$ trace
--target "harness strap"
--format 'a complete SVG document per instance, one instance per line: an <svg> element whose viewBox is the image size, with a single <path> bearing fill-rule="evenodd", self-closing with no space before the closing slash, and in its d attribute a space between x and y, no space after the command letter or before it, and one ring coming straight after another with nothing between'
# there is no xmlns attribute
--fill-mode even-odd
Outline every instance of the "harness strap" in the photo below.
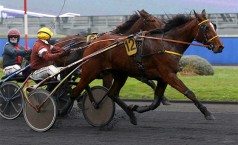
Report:
<svg viewBox="0 0 238 145"><path fill-rule="evenodd" d="M145 31L138 33L135 39L137 40L135 40L136 42L136 46L138 50L136 54L135 53L134 58L136 62L137 66L139 70L140 76L141 78L145 78L145 71L144 67L142 63L142 53L144 38L143 38L138 35L143 35L141 36L145 35Z"/></svg>
<svg viewBox="0 0 238 145"><path fill-rule="evenodd" d="M217 35L213 37L206 42L209 42L218 37L218 35Z"/></svg>
<svg viewBox="0 0 238 145"><path fill-rule="evenodd" d="M208 19L203 21L197 24L199 25L199 26L206 22L210 21Z"/></svg>
<svg viewBox="0 0 238 145"><path fill-rule="evenodd" d="M206 43L207 43L218 37L218 35L215 35L215 36L208 40L207 39L206 35L205 37L207 41ZM200 26L204 23L209 22L208 18L207 20L201 21L203 22L198 23L198 26ZM204 26L204 28L205 28L205 27ZM205 31L205 30L204 29L204 31ZM198 33L198 32L197 31L197 33Z"/></svg>
<svg viewBox="0 0 238 145"><path fill-rule="evenodd" d="M182 54L175 52L166 50L163 52L167 53L177 55L181 57L182 57Z"/></svg>

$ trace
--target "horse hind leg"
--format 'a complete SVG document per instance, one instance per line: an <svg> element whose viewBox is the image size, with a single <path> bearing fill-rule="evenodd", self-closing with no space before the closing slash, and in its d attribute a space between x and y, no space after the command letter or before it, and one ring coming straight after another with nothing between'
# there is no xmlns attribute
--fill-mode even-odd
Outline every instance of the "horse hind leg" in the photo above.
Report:
<svg viewBox="0 0 238 145"><path fill-rule="evenodd" d="M137 120L134 113L133 114L133 110L132 112L127 105L119 98L117 97L113 97L113 101L114 101L126 112L130 119L130 121L133 125L137 125Z"/></svg>
<svg viewBox="0 0 238 145"><path fill-rule="evenodd" d="M91 67L89 67L83 71L82 72L81 77L78 84L77 85L73 90L73 92L71 94L71 98L76 99L78 98L76 97L79 97L81 92L88 87L89 83L90 83L99 75L100 71L97 69L93 70L95 71L90 71L89 68Z"/></svg>
<svg viewBox="0 0 238 145"><path fill-rule="evenodd" d="M109 72L106 71L102 73L103 85L105 87L109 89L111 87L113 79L112 74Z"/></svg>
<svg viewBox="0 0 238 145"><path fill-rule="evenodd" d="M71 95L70 93L70 98L68 102L67 102L62 110L64 111L60 112L60 114L65 114L69 108L71 108L74 103L75 100L80 100L81 96L80 95L83 90L88 88L90 86L88 86L91 81L93 81L93 79L97 77L96 71L90 71L92 72L96 72L94 73L90 73L85 71L85 73L83 73L79 82L75 88L73 89Z"/></svg>
<svg viewBox="0 0 238 145"><path fill-rule="evenodd" d="M155 98L152 103L151 105L147 106L143 106L133 105L133 104L128 106L130 110L135 111L139 113L143 113L148 111L156 109L160 104L161 101L160 101L158 96L155 96Z"/></svg>
<svg viewBox="0 0 238 145"><path fill-rule="evenodd" d="M162 102L164 92L167 86L167 84L161 80L158 80L158 82L155 90L154 95L155 96L153 102L152 101L151 105L147 106L143 106L131 105L128 107L133 111L137 111L135 112L141 113L156 109L160 104L161 100Z"/></svg>
<svg viewBox="0 0 238 145"><path fill-rule="evenodd" d="M155 85L154 81L142 78L135 78L138 80L146 84L152 88L154 91L156 88L156 83ZM162 99L161 101L163 105L170 105L170 102L163 94Z"/></svg>
<svg viewBox="0 0 238 145"><path fill-rule="evenodd" d="M125 75L120 74L118 75L114 74L114 80L112 85L108 93L108 96L122 108L126 113L129 117L130 118L130 122L134 125L137 125L137 120L135 116L135 115L132 110L130 110L126 103L122 101L119 97L119 93L121 89L125 83L127 79L127 76Z"/></svg>

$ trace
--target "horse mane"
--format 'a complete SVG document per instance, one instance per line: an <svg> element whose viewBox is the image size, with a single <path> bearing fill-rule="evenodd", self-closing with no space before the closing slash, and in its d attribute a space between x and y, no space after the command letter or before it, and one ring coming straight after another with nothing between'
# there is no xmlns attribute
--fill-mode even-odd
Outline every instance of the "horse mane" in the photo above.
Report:
<svg viewBox="0 0 238 145"><path fill-rule="evenodd" d="M135 14L131 15L129 19L127 21L120 25L115 28L117 29L112 30L111 33L114 34L123 34L124 32L130 28L131 28L131 27L140 17L136 12Z"/></svg>
<svg viewBox="0 0 238 145"><path fill-rule="evenodd" d="M194 17L190 17L192 16L187 14L185 15L179 14L171 18L169 18L166 20L164 20L165 25L163 29L159 29L151 30L150 33L151 34L163 33L168 31L172 29L182 25L194 19L192 18Z"/></svg>

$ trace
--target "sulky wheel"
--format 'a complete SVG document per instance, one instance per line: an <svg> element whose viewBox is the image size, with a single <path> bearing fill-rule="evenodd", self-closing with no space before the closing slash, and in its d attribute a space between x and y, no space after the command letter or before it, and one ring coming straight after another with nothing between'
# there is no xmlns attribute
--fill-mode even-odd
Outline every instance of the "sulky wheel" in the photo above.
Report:
<svg viewBox="0 0 238 145"><path fill-rule="evenodd" d="M95 127L101 127L106 125L110 123L113 118L115 111L115 103L107 96L104 95L109 91L104 87L99 86L95 86L91 88L91 90L93 97L96 102L97 103L101 101L102 102L97 105L99 106L95 108L89 99L87 92L84 96L82 104L83 109L82 107L83 114L85 118L89 124Z"/></svg>
<svg viewBox="0 0 238 145"><path fill-rule="evenodd" d="M8 119L14 119L18 117L21 113L23 108L24 101L23 97L23 93L18 84L17 84L13 82L5 82L1 85L0 90L0 114L3 118Z"/></svg>
<svg viewBox="0 0 238 145"><path fill-rule="evenodd" d="M31 91L28 96L28 100L26 100L25 105L23 109L24 116L25 120L29 126L31 128L36 131L41 132L46 131L51 128L54 123L56 119L57 114L57 110L56 105L54 100L51 96L49 97L48 97L50 93L46 90L42 89L36 89L32 91ZM37 107L38 109L38 110L36 109Z"/></svg>

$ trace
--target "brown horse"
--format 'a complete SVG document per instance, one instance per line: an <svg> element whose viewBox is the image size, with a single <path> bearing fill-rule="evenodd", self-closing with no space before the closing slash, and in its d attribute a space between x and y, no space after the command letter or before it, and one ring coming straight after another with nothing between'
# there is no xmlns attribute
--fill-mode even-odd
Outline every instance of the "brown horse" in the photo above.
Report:
<svg viewBox="0 0 238 145"><path fill-rule="evenodd" d="M113 30L109 33L113 34L117 34L128 35L138 33L140 31L147 31L158 28L162 28L164 25L164 23L155 17L144 10L138 11L140 13L138 14L136 13L131 16L126 22L116 27L117 28Z"/></svg>
<svg viewBox="0 0 238 145"><path fill-rule="evenodd" d="M110 34L127 35L138 33L140 31L146 31L158 28L162 28L165 24L158 19L144 10L141 10L134 14L130 16L130 17L127 21L120 25L110 32ZM87 36L71 35L56 41L55 45L61 47L67 46L71 43L75 43L78 45L74 45L73 48L77 48L79 47L86 46L91 42L87 40ZM57 66L64 66L72 63L79 59L81 59L85 48L81 49L77 49L76 53L73 53L64 59L60 59L56 61ZM112 84L112 79L113 79L110 73L106 71L105 71L99 75L103 78L103 86L107 87L109 89ZM154 82L150 80L143 78L143 79L138 77L137 79L143 82L152 87L154 90L156 86ZM169 102L164 96L163 99L162 103L168 106Z"/></svg>
<svg viewBox="0 0 238 145"><path fill-rule="evenodd" d="M142 35L138 34L136 39L140 39L142 42L142 47L138 47L138 53L131 56L127 55L125 43L126 37L114 35L106 34L97 39L95 43L87 48L84 53L84 58L96 52L103 50L104 51L88 59L88 61L82 65L82 72L80 81L72 93L72 100L74 100L101 72L106 70L112 72L114 79L113 84L108 93L108 96L114 100L128 115L132 124L137 124L137 121L133 111L141 113L146 111L153 110L160 105L161 99L168 84L183 94L192 101L205 117L208 121L215 118L202 103L198 101L195 95L176 75L179 69L179 61L182 55L193 41L195 40L215 53L219 53L223 51L224 46L220 39L217 35L213 26L210 21L206 17L206 13L204 9L201 14L197 14L194 10L194 17L189 15L178 15L167 21L164 28L150 31ZM157 81L157 86L154 93L155 98L151 105L147 106L127 106L119 97L119 92L127 80L128 76L133 77L139 77L143 76L148 79ZM136 57L140 57L137 60Z"/></svg>
<svg viewBox="0 0 238 145"><path fill-rule="evenodd" d="M152 15L151 15L144 10L138 11L139 13L140 14L136 13L130 16L130 17L127 21L120 25L116 27L117 28L113 30L109 33L111 34L126 35L134 34L140 31L146 31L158 28L162 28L164 25L161 21ZM71 43L75 43L78 45L75 45L71 48L77 48L81 47L86 46L91 42L91 39L87 40L87 37L89 36L73 35L69 35L54 42L54 44L55 46L64 47L70 44ZM55 62L57 66L67 65L72 63L81 58L82 55L84 51L84 49L77 49L77 53L70 53L72 54L62 59L56 60L56 62ZM99 34L98 36L102 35L103 34Z"/></svg>

